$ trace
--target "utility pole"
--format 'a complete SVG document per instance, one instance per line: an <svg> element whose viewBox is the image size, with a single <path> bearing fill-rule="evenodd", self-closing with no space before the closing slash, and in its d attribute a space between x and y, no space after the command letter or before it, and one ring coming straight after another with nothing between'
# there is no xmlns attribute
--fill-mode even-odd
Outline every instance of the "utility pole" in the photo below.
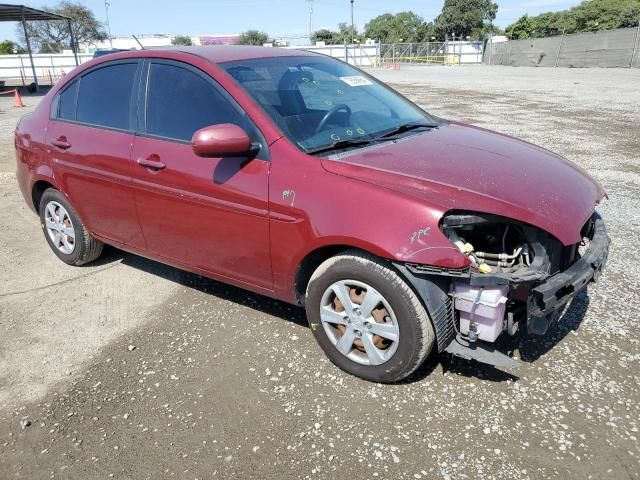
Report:
<svg viewBox="0 0 640 480"><path fill-rule="evenodd" d="M105 7L106 19L106 23L108 31L108 35L110 44L110 48L113 49L112 39L109 19L108 8L110 5L107 0L105 0L104 3Z"/></svg>
<svg viewBox="0 0 640 480"><path fill-rule="evenodd" d="M355 42L355 36L354 17L354 0L350 0L351 8L351 24L352 42L350 43L354 44Z"/></svg>
<svg viewBox="0 0 640 480"><path fill-rule="evenodd" d="M554 66L555 68L556 66L557 68L558 64L559 57L561 53L564 40L566 28L563 28L562 36L560 41L558 50L555 61Z"/></svg>
<svg viewBox="0 0 640 480"><path fill-rule="evenodd" d="M634 60L638 46L638 40L640 37L640 19L638 22L638 26L636 32L632 54L630 63L629 67L632 68L633 66Z"/></svg>
<svg viewBox="0 0 640 480"><path fill-rule="evenodd" d="M311 46L313 34L313 25L312 21L313 11L313 0L307 0L309 9L309 43Z"/></svg>

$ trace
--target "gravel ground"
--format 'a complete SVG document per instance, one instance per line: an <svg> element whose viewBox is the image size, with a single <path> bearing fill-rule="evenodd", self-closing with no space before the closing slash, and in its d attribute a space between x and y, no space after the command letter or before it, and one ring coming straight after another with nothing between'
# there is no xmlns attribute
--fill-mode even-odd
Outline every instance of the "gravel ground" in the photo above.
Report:
<svg viewBox="0 0 640 480"><path fill-rule="evenodd" d="M640 232L640 71L483 67L412 67L398 71L376 70L375 74L435 114L502 131L551 148L583 166L605 186L611 198L600 207L613 241L607 270L599 283L574 301L559 324L544 337L519 343L519 355L528 362L519 371L508 373L446 356L431 359L408 381L400 385L377 385L343 374L325 359L306 327L302 310L112 249L96 267L70 268L57 261L42 239L37 218L26 209L12 178L12 131L19 112L0 96L0 223L11 226L0 238L0 478L189 478L372 478L443 479L640 478L638 423L640 417L639 340L634 335L640 311L640 281L635 253Z"/></svg>

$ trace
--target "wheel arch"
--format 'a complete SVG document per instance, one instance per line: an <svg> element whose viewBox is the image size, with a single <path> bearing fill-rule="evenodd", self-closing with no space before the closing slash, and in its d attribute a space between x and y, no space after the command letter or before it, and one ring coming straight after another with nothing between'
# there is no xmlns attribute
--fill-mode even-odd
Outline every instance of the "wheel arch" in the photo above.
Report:
<svg viewBox="0 0 640 480"><path fill-rule="evenodd" d="M390 255L373 245L362 245L361 241L359 246L354 242L344 241L348 239L334 239L335 241L316 245L314 249L306 253L303 257L297 264L294 275L294 290L296 299L300 305L304 306L304 300L308 283L315 270L325 261L344 252L350 251L362 253L374 256L375 258L388 263L389 267L393 269L413 288L413 286L405 274L398 270Z"/></svg>
<svg viewBox="0 0 640 480"><path fill-rule="evenodd" d="M34 208L37 213L39 212L39 207L42 196L47 189L52 188L59 190L54 184L47 180L40 179L36 181L33 185L31 189L31 200Z"/></svg>
<svg viewBox="0 0 640 480"><path fill-rule="evenodd" d="M366 251L350 245L344 244L331 244L319 247L306 254L299 263L295 271L294 284L295 297L300 305L304 306L305 302L305 296L308 283L311 277L315 271L324 261L345 251L356 249L362 251Z"/></svg>
<svg viewBox="0 0 640 480"><path fill-rule="evenodd" d="M308 253L298 265L295 275L295 293L298 303L304 307L307 285L312 275L323 262L332 257L348 251L355 251L371 255L387 264L409 287L414 293L426 311L435 333L438 353L443 351L453 338L455 333L453 322L453 305L448 295L450 279L446 277L415 275L402 264L379 255L369 250L346 244L334 244L320 247Z"/></svg>

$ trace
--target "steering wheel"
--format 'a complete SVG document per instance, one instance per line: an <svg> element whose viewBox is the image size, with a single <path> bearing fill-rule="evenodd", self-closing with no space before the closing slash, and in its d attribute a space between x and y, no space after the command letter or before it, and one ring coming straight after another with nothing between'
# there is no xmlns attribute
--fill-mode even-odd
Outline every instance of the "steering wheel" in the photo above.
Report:
<svg viewBox="0 0 640 480"><path fill-rule="evenodd" d="M345 104L338 104L333 107L329 110L327 112L322 119L315 130L315 134L320 133L325 127L328 122L337 112L341 111L345 111L350 118L352 112L351 108Z"/></svg>

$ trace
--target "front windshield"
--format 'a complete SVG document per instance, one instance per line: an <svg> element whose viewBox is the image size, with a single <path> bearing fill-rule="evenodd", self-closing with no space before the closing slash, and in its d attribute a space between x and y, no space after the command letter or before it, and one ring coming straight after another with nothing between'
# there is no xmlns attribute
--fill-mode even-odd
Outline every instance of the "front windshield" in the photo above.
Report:
<svg viewBox="0 0 640 480"><path fill-rule="evenodd" d="M226 62L221 65L262 107L288 138L306 152L319 151L323 147L350 142L355 145L392 131L404 125L419 124L433 124L433 120L427 114L405 99L355 68L333 59L313 56L291 56Z"/></svg>

